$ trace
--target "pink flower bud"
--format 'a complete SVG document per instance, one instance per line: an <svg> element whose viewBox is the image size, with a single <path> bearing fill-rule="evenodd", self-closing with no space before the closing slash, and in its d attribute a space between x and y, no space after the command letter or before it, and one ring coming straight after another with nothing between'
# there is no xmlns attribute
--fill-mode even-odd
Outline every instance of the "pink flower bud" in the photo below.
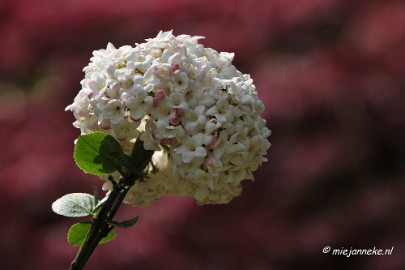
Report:
<svg viewBox="0 0 405 270"><path fill-rule="evenodd" d="M180 70L180 68L179 64L175 63L177 64L173 64L171 68L171 70L172 74L179 70Z"/></svg>
<svg viewBox="0 0 405 270"><path fill-rule="evenodd" d="M176 114L174 115L170 118L170 124L173 125L178 125L180 122L181 118Z"/></svg>
<svg viewBox="0 0 405 270"><path fill-rule="evenodd" d="M211 158L208 158L206 162L207 166L211 166L214 165L216 159L213 157L209 157Z"/></svg>
<svg viewBox="0 0 405 270"><path fill-rule="evenodd" d="M110 120L107 119L103 120L103 121L101 125L104 130L108 130L111 129L111 125Z"/></svg>
<svg viewBox="0 0 405 270"><path fill-rule="evenodd" d="M153 107L157 107L166 97L166 94L164 90L162 89L158 89L160 90L157 90L153 99Z"/></svg>
<svg viewBox="0 0 405 270"><path fill-rule="evenodd" d="M177 108L176 111L176 115L180 117L183 117L185 114L184 110L180 108Z"/></svg>

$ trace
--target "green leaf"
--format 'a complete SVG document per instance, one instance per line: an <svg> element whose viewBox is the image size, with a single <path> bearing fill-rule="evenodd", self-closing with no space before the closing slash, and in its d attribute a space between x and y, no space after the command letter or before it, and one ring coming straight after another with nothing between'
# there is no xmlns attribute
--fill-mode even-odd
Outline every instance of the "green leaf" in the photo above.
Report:
<svg viewBox="0 0 405 270"><path fill-rule="evenodd" d="M128 171L135 172L139 170L140 169L135 166L136 165L135 160L130 156L123 153L118 154L114 155L114 159L121 167L126 169Z"/></svg>
<svg viewBox="0 0 405 270"><path fill-rule="evenodd" d="M96 175L105 175L113 172L122 167L118 158L116 158L124 154L120 144L111 136L103 132L94 132L86 135L80 135L75 145L74 154L74 158L78 167L84 171L84 172Z"/></svg>
<svg viewBox="0 0 405 270"><path fill-rule="evenodd" d="M92 195L84 193L72 193L63 196L55 201L52 205L52 210L57 214L69 217L81 217L91 215L95 207L95 203L94 198Z"/></svg>
<svg viewBox="0 0 405 270"><path fill-rule="evenodd" d="M102 200L101 199L95 207L92 212L93 215L97 215L98 213L101 209L101 208L107 200L108 198L108 196L104 197Z"/></svg>
<svg viewBox="0 0 405 270"><path fill-rule="evenodd" d="M140 172L148 165L151 160L152 156L154 152L153 150L145 150L143 145L143 141L139 139L137 139L133 147L131 155L134 161L134 168L137 168L137 171Z"/></svg>
<svg viewBox="0 0 405 270"><path fill-rule="evenodd" d="M67 238L69 243L73 245L81 247L86 239L87 235L90 231L91 227L92 224L88 222L83 222L81 223L77 223L71 226L71 227L68 232ZM116 235L114 231L110 231L104 238L103 237L99 243L100 244L102 244L108 242L113 239L114 239Z"/></svg>
<svg viewBox="0 0 405 270"><path fill-rule="evenodd" d="M116 226L114 227L127 228L132 226L138 221L139 217L140 216L137 216L133 218L132 219L121 222L112 221L111 220L110 225Z"/></svg>

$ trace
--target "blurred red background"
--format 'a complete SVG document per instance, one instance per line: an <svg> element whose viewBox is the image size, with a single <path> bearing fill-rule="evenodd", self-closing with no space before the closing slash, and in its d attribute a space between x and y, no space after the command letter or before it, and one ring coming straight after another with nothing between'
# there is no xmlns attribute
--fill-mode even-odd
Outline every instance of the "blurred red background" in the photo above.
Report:
<svg viewBox="0 0 405 270"><path fill-rule="evenodd" d="M77 221L52 214L51 203L64 194L74 192L91 192L93 184L101 187L102 181L81 172L73 163L73 141L80 132L72 126L73 116L64 110L78 92L83 75L82 68L88 63L92 50L104 48L109 41L117 46L138 43L157 34L159 30L174 30L174 34L202 35L206 37L202 43L219 51L236 52L235 64L243 73L250 73L266 106L265 116L272 131L269 159L255 175L255 182L245 181L243 195L227 205L198 207L192 199L168 197L146 208L138 209L123 205L118 216L120 220L140 214L140 222L130 230L119 229L116 240L99 247L89 261L87 269L250 269L254 270L271 269L405 269L405 2L386 0L353 1L345 0L277 0L221 1L207 0L155 1L1 0L0 5L0 136L1 142L0 179L0 269L67 269L77 250L66 242L67 229ZM321 253L324 246L353 249L394 248L391 256L335 256Z"/></svg>

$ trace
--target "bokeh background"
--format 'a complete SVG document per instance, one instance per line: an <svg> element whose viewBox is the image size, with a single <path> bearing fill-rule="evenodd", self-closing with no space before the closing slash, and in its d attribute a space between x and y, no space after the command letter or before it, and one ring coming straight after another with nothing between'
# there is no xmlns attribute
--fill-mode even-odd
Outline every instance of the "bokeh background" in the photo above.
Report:
<svg viewBox="0 0 405 270"><path fill-rule="evenodd" d="M116 240L99 247L89 261L87 269L205 269L209 270L246 269L258 270L317 269L405 269L405 2L390 0L351 1L347 0L251 0L247 1L189 0L114 1L104 0L1 0L0 5L0 205L0 269L67 269L77 250L66 242L66 233L70 225L78 221L55 215L51 211L51 203L60 196L72 192L91 192L93 184L102 187L99 179L82 173L73 163L73 141L80 132L72 126L73 115L63 110L79 91L83 68L88 62L93 50L104 48L109 41L118 46L143 42L145 38L155 37L159 30L174 30L175 34L201 35L207 37L202 42L205 46L236 53L234 64L245 73L250 73L266 106L265 116L272 131L269 159L257 172L255 182L245 181L243 195L227 205L198 207L192 199L169 197L141 210L124 205L117 218L122 220L140 214L139 224L128 230L119 229ZM391 256L334 256L321 252L326 245L332 248L384 249L395 247Z"/></svg>

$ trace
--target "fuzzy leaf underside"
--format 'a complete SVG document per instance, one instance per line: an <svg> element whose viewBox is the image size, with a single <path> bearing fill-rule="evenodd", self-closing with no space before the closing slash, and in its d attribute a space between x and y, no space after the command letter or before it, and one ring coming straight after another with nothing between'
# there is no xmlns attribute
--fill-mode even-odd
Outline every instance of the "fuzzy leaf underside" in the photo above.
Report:
<svg viewBox="0 0 405 270"><path fill-rule="evenodd" d="M95 203L93 195L88 194L84 193L72 193L63 196L55 201L52 205L52 210L56 213L68 217L82 217L90 215L93 211L95 207Z"/></svg>

